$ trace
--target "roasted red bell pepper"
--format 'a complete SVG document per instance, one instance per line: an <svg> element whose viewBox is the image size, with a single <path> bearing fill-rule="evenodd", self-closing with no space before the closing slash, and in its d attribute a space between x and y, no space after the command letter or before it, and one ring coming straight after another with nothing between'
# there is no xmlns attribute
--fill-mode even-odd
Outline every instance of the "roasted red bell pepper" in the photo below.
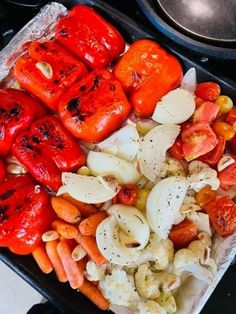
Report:
<svg viewBox="0 0 236 314"><path fill-rule="evenodd" d="M74 85L61 99L59 106L59 115L65 127L76 137L89 142L93 142L100 141L106 137L111 133L120 127L131 111L131 107L127 100L120 84L112 75L108 70L96 70Z"/></svg>
<svg viewBox="0 0 236 314"><path fill-rule="evenodd" d="M1 98L0 107L0 155L7 155L11 148L13 140L20 131L27 129L34 119L38 117L41 117L46 114L46 111L40 103L35 99L23 92L15 89L0 89L0 100Z"/></svg>
<svg viewBox="0 0 236 314"><path fill-rule="evenodd" d="M173 56L169 54L155 42L147 39L143 39L135 42L121 58L115 67L113 72L116 78L119 79L126 91L130 93L130 101L138 115L144 117L151 116L157 103L165 94L179 85L183 74L181 66L177 59Z"/></svg>
<svg viewBox="0 0 236 314"><path fill-rule="evenodd" d="M120 55L124 51L125 45L124 40L119 32L99 15L90 7L83 5L78 5L73 7L69 14L58 22L56 30L56 40L67 49L69 50L88 65L91 69L106 67L110 62L113 59Z"/></svg>
<svg viewBox="0 0 236 314"><path fill-rule="evenodd" d="M0 181L1 183L4 179L6 174L5 166L4 162L0 159Z"/></svg>
<svg viewBox="0 0 236 314"><path fill-rule="evenodd" d="M51 116L44 117L45 118L38 120L33 124L31 128L31 132L34 136L34 140L38 140L39 145L42 149L43 153L53 160L57 167L62 171L71 171L77 169L85 164L85 156L80 147L78 143L73 139L71 135L55 117Z"/></svg>
<svg viewBox="0 0 236 314"><path fill-rule="evenodd" d="M29 54L23 56L18 59L14 67L14 74L22 87L40 99L52 110L57 110L58 102L62 94L76 81L82 78L87 72L87 70L83 63L77 60L61 47L53 41L46 41L42 42L36 41L31 44L29 48Z"/></svg>
<svg viewBox="0 0 236 314"><path fill-rule="evenodd" d="M42 234L49 228L54 217L54 213L49 204L49 200L47 194L40 186L35 184L29 175L24 175L20 176L14 176L9 178L0 184L0 246L8 247L13 252L19 254L30 254L40 243Z"/></svg>
<svg viewBox="0 0 236 314"><path fill-rule="evenodd" d="M51 190L56 191L58 190L61 184L61 171L70 171L80 167L85 164L85 157L79 146L56 118L52 116L48 116L33 123L30 130L22 133L17 137L13 145L12 150L13 155L19 160L32 175L37 180Z"/></svg>
<svg viewBox="0 0 236 314"><path fill-rule="evenodd" d="M204 209L208 213L210 220L214 227L217 232L218 235L222 236L226 236L236 232L236 204L231 200L229 196L226 196L219 198L212 202L208 203Z"/></svg>

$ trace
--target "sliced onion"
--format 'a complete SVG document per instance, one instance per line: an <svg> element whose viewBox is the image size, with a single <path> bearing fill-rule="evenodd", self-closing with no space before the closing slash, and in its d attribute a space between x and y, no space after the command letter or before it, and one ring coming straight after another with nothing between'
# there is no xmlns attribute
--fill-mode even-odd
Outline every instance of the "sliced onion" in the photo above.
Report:
<svg viewBox="0 0 236 314"><path fill-rule="evenodd" d="M166 157L166 151L174 144L175 140L179 134L180 130L180 126L176 125L159 125L146 134L143 139L141 139L137 156L138 163L141 173L151 181L154 183L161 170Z"/></svg>
<svg viewBox="0 0 236 314"><path fill-rule="evenodd" d="M159 123L166 124L178 124L182 123L186 121L191 117L194 112L195 108L195 103L193 94L186 90L181 88L178 88L172 91L167 94L157 103L156 108L153 114L152 119Z"/></svg>
<svg viewBox="0 0 236 314"><path fill-rule="evenodd" d="M117 204L110 207L108 213L116 218L117 223L119 227L128 237L126 237L126 243L122 243L127 247L138 249L143 249L147 244L149 239L150 231L149 226L146 219L140 211L136 207L121 204Z"/></svg>
<svg viewBox="0 0 236 314"><path fill-rule="evenodd" d="M62 180L63 186L66 192L72 197L77 200L85 203L92 204L102 203L107 201L113 198L119 191L119 186L117 180L114 176L110 176L96 177L79 175L74 173L66 172L62 172Z"/></svg>
<svg viewBox="0 0 236 314"><path fill-rule="evenodd" d="M114 133L108 138L102 142L98 143L97 145L100 150L106 153L109 153L128 161L132 161L135 157L137 153L139 144L139 135L134 124L130 124L125 126L118 131Z"/></svg>
<svg viewBox="0 0 236 314"><path fill-rule="evenodd" d="M91 174L95 176L104 175L113 175L117 178L119 183L122 184L132 183L134 184L138 182L141 176L138 172L133 164L126 161L110 154L105 153L101 152L96 152L90 151L87 158L87 164L90 170Z"/></svg>
<svg viewBox="0 0 236 314"><path fill-rule="evenodd" d="M62 195L66 193L66 190L64 186L62 185L58 190L56 194L56 196L58 196Z"/></svg>
<svg viewBox="0 0 236 314"><path fill-rule="evenodd" d="M147 219L149 224L154 232L163 239L166 239L172 226L176 221L179 216L179 211L185 197L188 187L187 179L184 177L170 177L165 179L164 179L157 183L150 193L148 198L146 207Z"/></svg>
<svg viewBox="0 0 236 314"><path fill-rule="evenodd" d="M182 80L181 84L181 88L182 88L188 91L193 94L195 94L194 93L196 89L197 84L196 69L193 67L186 72Z"/></svg>
<svg viewBox="0 0 236 314"><path fill-rule="evenodd" d="M210 222L208 214L195 212L192 212L187 214L187 218L192 221L196 223L198 231L199 232L205 232L209 234L210 235L212 234L210 226Z"/></svg>

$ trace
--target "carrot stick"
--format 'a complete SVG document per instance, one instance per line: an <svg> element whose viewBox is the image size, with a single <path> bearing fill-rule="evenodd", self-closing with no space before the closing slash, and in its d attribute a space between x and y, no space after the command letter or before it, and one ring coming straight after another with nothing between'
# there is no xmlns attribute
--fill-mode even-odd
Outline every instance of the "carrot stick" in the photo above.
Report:
<svg viewBox="0 0 236 314"><path fill-rule="evenodd" d="M74 199L67 193L66 193L62 195L62 198L66 200L72 204L79 209L79 210L83 217L87 218L93 214L97 213L98 211L95 206L91 204L87 204Z"/></svg>
<svg viewBox="0 0 236 314"><path fill-rule="evenodd" d="M72 289L76 289L80 288L84 281L83 272L81 272L81 267L78 266L77 262L74 261L71 256L72 252L68 244L64 241L63 242L59 242L57 245L57 251L61 260L63 266L68 279L71 287Z"/></svg>
<svg viewBox="0 0 236 314"><path fill-rule="evenodd" d="M72 239L76 237L78 233L78 231L76 227L64 222L64 221L57 219L59 220L55 220L52 224L52 228L54 229L61 235L65 238L68 239Z"/></svg>
<svg viewBox="0 0 236 314"><path fill-rule="evenodd" d="M81 219L81 214L78 208L66 200L60 197L52 197L51 199L51 203L54 210L58 217L65 221L69 223L76 223L80 221Z"/></svg>
<svg viewBox="0 0 236 314"><path fill-rule="evenodd" d="M96 236L96 231L98 226L107 216L106 212L102 211L104 212L99 212L90 216L82 221L79 225L79 230L83 235L87 235Z"/></svg>
<svg viewBox="0 0 236 314"><path fill-rule="evenodd" d="M53 266L50 260L47 255L45 248L45 247L42 243L38 248L33 251L32 254L37 264L42 271L43 272L46 274L47 274L53 271Z"/></svg>
<svg viewBox="0 0 236 314"><path fill-rule="evenodd" d="M54 240L55 241L50 241L46 243L46 251L49 258L52 264L58 279L61 282L67 282L68 280L60 258L57 251L57 247L58 241Z"/></svg>
<svg viewBox="0 0 236 314"><path fill-rule="evenodd" d="M90 257L96 263L101 265L107 263L107 261L103 255L102 255L97 246L95 238L91 236L86 236L78 232L78 234L76 238L74 239L78 242L77 243L81 244L81 245Z"/></svg>
<svg viewBox="0 0 236 314"><path fill-rule="evenodd" d="M93 283L86 280L85 279L83 284L79 289L80 293L81 292L96 305L102 310L106 310L109 308L109 304L107 300L104 297L98 287L93 284Z"/></svg>

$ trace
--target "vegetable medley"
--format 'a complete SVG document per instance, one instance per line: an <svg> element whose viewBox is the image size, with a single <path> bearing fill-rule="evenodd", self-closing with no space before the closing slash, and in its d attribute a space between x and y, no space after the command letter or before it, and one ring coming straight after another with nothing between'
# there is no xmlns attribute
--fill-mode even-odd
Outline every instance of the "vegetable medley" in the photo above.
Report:
<svg viewBox="0 0 236 314"><path fill-rule="evenodd" d="M212 242L215 236L228 236L236 232L236 205L234 201L236 180L236 109L228 96L221 94L221 87L216 82L204 82L197 84L195 68L190 68L184 78L180 62L152 40L142 39L136 41L125 52L125 43L120 33L92 9L84 5L77 5L56 24L56 36L48 41L40 40L30 44L27 52L17 60L12 71L14 78L1 84L0 95L0 244L17 254L32 254L40 269L47 274L53 271L60 282L69 282L72 289L76 289L85 295L101 309L106 310L112 305L123 305L137 314L155 313L168 314L175 313L177 309L175 295L187 277L193 276L210 284L218 268L212 256Z"/></svg>

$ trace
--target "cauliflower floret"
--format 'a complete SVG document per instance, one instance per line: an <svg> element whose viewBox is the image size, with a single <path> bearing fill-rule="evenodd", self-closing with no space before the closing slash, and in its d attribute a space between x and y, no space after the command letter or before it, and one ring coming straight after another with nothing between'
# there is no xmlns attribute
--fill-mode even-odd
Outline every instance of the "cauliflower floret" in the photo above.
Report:
<svg viewBox="0 0 236 314"><path fill-rule="evenodd" d="M200 240L205 244L210 247L211 247L212 243L211 235L206 232L199 232L197 236L199 240Z"/></svg>
<svg viewBox="0 0 236 314"><path fill-rule="evenodd" d="M186 174L184 168L180 161L177 160L170 157L167 157L165 161L162 166L162 168L159 174L158 179L160 180L167 177L174 176L184 176L185 178Z"/></svg>
<svg viewBox="0 0 236 314"><path fill-rule="evenodd" d="M135 288L132 276L125 274L127 273L123 270L118 268L114 268L111 273L110 275L107 275L102 278L99 283L99 286L104 295L109 301L111 303L117 305L122 305L127 307L131 307L135 304L140 301L140 298Z"/></svg>
<svg viewBox="0 0 236 314"><path fill-rule="evenodd" d="M140 265L135 275L135 285L137 290L140 295L141 296L146 299L153 299L157 298L160 294L160 283L157 279L156 274L151 271L150 266L148 263Z"/></svg>
<svg viewBox="0 0 236 314"><path fill-rule="evenodd" d="M175 299L171 293L172 292L165 292L161 294L160 297L158 297L156 301L161 305L161 307L165 309L167 314L172 314L176 312L177 308L176 304Z"/></svg>
<svg viewBox="0 0 236 314"><path fill-rule="evenodd" d="M218 189L220 185L220 181L217 177L217 173L215 169L210 168L207 164L200 161L192 161L189 165L189 180L190 188L194 190L196 192L198 192L207 185L211 186L212 190L216 190Z"/></svg>
<svg viewBox="0 0 236 314"><path fill-rule="evenodd" d="M203 267L199 264L198 259L193 252L189 249L179 249L181 250L177 251L175 255L173 264L174 268L174 272L177 276L186 275L184 276L192 275L199 279L200 280L207 282L209 284L211 283L213 278L211 273L208 269Z"/></svg>
<svg viewBox="0 0 236 314"><path fill-rule="evenodd" d="M176 289L180 286L181 282L180 278L174 274L166 272L167 271L161 271L155 274L158 281L160 282L161 286L161 291L166 292Z"/></svg>
<svg viewBox="0 0 236 314"><path fill-rule="evenodd" d="M106 268L106 265L98 265L93 261L88 261L86 265L86 272L87 272L86 276L89 281L98 281L104 276Z"/></svg>
<svg viewBox="0 0 236 314"><path fill-rule="evenodd" d="M138 305L138 311L135 312L135 314L167 314L166 310L160 306L157 302L149 300L148 301L144 303L145 302L140 302Z"/></svg>

